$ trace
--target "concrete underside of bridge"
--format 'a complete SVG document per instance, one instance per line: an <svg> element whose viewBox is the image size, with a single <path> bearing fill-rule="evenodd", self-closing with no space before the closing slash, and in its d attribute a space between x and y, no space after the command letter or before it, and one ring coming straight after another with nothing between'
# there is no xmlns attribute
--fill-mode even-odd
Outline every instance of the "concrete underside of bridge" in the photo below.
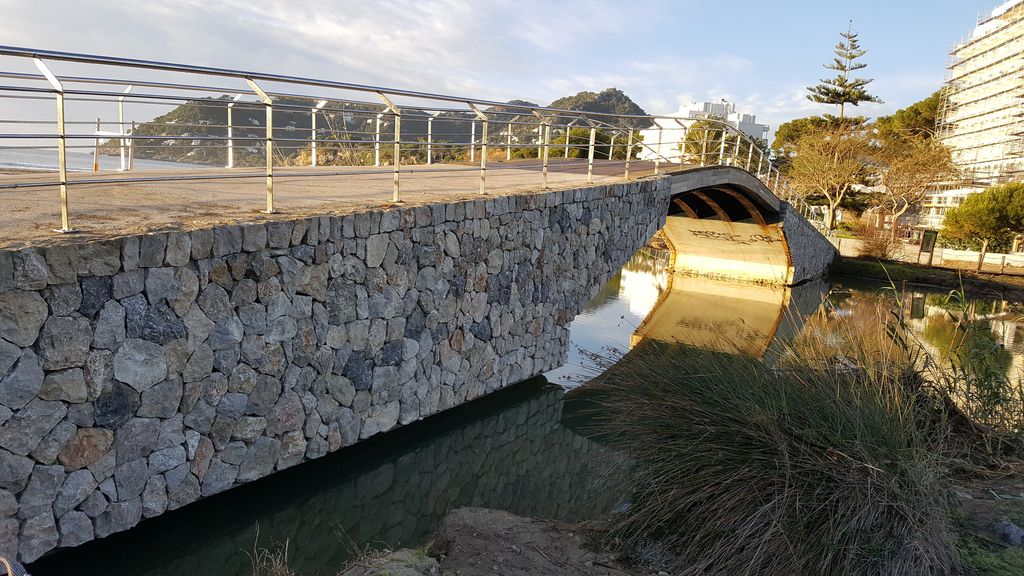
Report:
<svg viewBox="0 0 1024 576"><path fill-rule="evenodd" d="M60 546L72 546L127 529L141 521L444 410L560 366L568 355L568 324L627 259L663 228L677 250L677 264L691 261L691 272L784 284L822 273L832 257L831 246L744 171L728 169L694 171L623 183L270 222L247 223L0 251L0 546L0 553L29 562ZM770 223L716 222L697 203L687 229L670 205L722 185L763 209ZM713 260L710 233L739 234L747 246L770 246L771 261L748 279L726 262L748 255L728 241L719 245L732 256ZM777 252L782 245L789 249L789 265ZM773 241L751 242L755 232Z"/></svg>
<svg viewBox="0 0 1024 576"><path fill-rule="evenodd" d="M673 268L677 273L761 284L792 286L821 275L835 258L836 252L828 241L786 203L779 200L758 180L746 172L726 167L715 167L685 172L672 178L671 202L666 223L661 232L673 252Z"/></svg>

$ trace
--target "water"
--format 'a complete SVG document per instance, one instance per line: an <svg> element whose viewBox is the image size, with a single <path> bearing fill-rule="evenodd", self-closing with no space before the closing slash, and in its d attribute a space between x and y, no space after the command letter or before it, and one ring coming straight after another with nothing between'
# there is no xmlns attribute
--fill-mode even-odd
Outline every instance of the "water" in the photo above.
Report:
<svg viewBox="0 0 1024 576"><path fill-rule="evenodd" d="M586 417L576 412L566 393L596 372L594 353L606 360L621 355L642 338L673 340L700 347L727 350L739 341L747 353L768 359L788 341L810 331L841 335L844 329L869 330L897 310L893 293L884 286L836 279L808 284L794 289L744 285L669 276L667 253L646 249L638 253L571 324L571 356L562 368L466 405L145 522L130 531L53 554L31 566L35 576L175 576L182 575L249 576L252 548L288 543L290 566L302 575L333 575L356 548L413 547L426 543L447 511L464 505L505 509L522 515L571 521L603 516L620 504L623 491L606 473L615 454L576 432ZM961 346L989 346L1001 369L1011 374L1024 366L1024 308L1017 304L985 299L967 302L978 319L970 338L952 339ZM955 331L950 314L964 307L947 301L945 294L908 291L902 295L903 314L913 332L937 354Z"/></svg>
<svg viewBox="0 0 1024 576"><path fill-rule="evenodd" d="M56 149L26 149L0 148L0 170L9 169L39 171L57 171L57 154ZM68 171L81 172L92 171L94 158L92 151L68 150L66 154L67 167ZM133 163L135 169L139 170L150 169L188 169L205 167L197 165L154 160L135 159ZM120 156L101 156L99 158L99 170L120 170Z"/></svg>

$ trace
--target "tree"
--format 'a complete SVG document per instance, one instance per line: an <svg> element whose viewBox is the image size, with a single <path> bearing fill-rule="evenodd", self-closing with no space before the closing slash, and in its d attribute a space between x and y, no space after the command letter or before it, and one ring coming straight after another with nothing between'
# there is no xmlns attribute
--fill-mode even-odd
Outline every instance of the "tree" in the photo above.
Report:
<svg viewBox="0 0 1024 576"><path fill-rule="evenodd" d="M866 64L856 61L868 52L860 47L857 34L852 32L852 20L851 26L847 33L839 33L843 40L835 45L833 62L823 66L828 69L837 71L836 77L829 79L822 79L818 85L809 87L808 99L815 102L835 105L839 106L839 119L844 118L846 104L857 106L863 102L883 102L878 98L868 93L865 87L873 80L858 77L850 78L852 72L865 68Z"/></svg>
<svg viewBox="0 0 1024 576"><path fill-rule="evenodd" d="M861 128L867 121L867 117L861 116L842 118L829 114L799 118L780 124L776 131L772 145L775 161L783 172L787 172L789 160L795 155L796 142L803 136L808 133L824 129L845 127L852 130Z"/></svg>
<svg viewBox="0 0 1024 576"><path fill-rule="evenodd" d="M589 154L590 128L580 127L574 127L568 130L569 145L568 158L588 158ZM595 159L607 159L611 140L611 135L601 130L595 130ZM563 157L566 143L566 135L564 131L560 136L551 140L549 144L549 157Z"/></svg>
<svg viewBox="0 0 1024 576"><path fill-rule="evenodd" d="M941 89L924 99L898 111L891 115L877 118L873 125L875 130L882 138L897 134L906 134L917 135L929 138L933 136L938 118L938 112L941 101Z"/></svg>
<svg viewBox="0 0 1024 576"><path fill-rule="evenodd" d="M881 166L881 182L883 186L880 205L892 216L891 238L895 239L897 232L897 221L910 209L919 206L936 184L947 181L956 175L956 169L951 158L949 149L937 141L923 135L906 135L892 134L884 143L878 156Z"/></svg>
<svg viewBox="0 0 1024 576"><path fill-rule="evenodd" d="M711 119L701 119L696 121L688 127L684 139L679 145L680 150L687 159L703 165L715 165L721 163L721 153L723 133L726 137L726 149L729 154L734 151L736 144L736 134L727 133L721 120Z"/></svg>
<svg viewBox="0 0 1024 576"><path fill-rule="evenodd" d="M1024 183L1008 183L989 187L980 193L969 195L960 206L949 210L946 214L940 236L943 244L956 248L978 250L987 242L987 248L999 252L1006 252L1012 249L1013 239L1016 234L1024 231Z"/></svg>
<svg viewBox="0 0 1024 576"><path fill-rule="evenodd" d="M775 137L772 144L772 148L776 156L786 162L795 152L795 147L798 140L808 133L824 129L831 125L830 120L822 116L812 116L803 118L799 118L785 122L779 125L775 133Z"/></svg>
<svg viewBox="0 0 1024 576"><path fill-rule="evenodd" d="M869 163L872 150L869 142L862 130L853 130L846 126L841 125L808 132L798 140L795 147L795 154L791 161L788 174L789 181L803 196L819 196L828 209L826 224L830 232L835 226L836 212L854 186L863 183L869 174Z"/></svg>

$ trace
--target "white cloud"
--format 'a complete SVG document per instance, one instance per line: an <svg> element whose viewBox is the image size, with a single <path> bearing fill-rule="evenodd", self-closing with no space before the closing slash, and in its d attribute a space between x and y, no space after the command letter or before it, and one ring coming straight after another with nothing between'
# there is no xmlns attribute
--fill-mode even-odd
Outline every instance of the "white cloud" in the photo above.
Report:
<svg viewBox="0 0 1024 576"><path fill-rule="evenodd" d="M549 2L538 0L393 0L387 3L346 0L265 1L243 0L139 0L124 2L93 0L49 0L43 15L37 3L20 0L0 0L0 35L7 44L262 71L500 100L521 98L543 103L580 91L619 87L650 112L670 112L691 98L716 100L725 97L773 125L796 116L829 111L804 99L805 87L772 76L789 72L763 53L741 55L728 52L729 45L707 44L685 49L679 39L688 34L662 27L661 16L710 17L711 7L696 0ZM885 82L887 100L905 105L907 94L929 93L930 76L894 76ZM58 62L54 67L64 73L77 72L81 67ZM864 111L891 111L891 104Z"/></svg>

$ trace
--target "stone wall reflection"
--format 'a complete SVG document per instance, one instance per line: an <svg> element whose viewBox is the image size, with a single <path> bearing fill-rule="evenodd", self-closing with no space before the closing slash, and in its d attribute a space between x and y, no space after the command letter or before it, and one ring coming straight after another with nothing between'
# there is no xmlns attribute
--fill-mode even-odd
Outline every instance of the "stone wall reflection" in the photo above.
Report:
<svg viewBox="0 0 1024 576"><path fill-rule="evenodd" d="M113 576L248 575L251 567L245 551L251 552L259 534L260 546L288 542L290 565L301 574L334 574L350 555L351 546L415 546L426 542L448 510L463 506L479 506L506 510L525 516L574 520L595 516L613 509L616 493L604 489L606 454L600 447L561 425L563 390L531 381L512 391L514 397L500 397L469 414L458 414L459 422L425 422L367 445L341 451L337 456L302 467L301 473L284 473L194 505L184 514L174 513L155 519L133 531L45 557L32 571L36 576L102 574ZM116 554L119 562L112 568L108 560Z"/></svg>
<svg viewBox="0 0 1024 576"><path fill-rule="evenodd" d="M670 284L645 320L638 326L631 339L631 347L646 339L682 344L710 350L729 352L737 350L760 358L765 357L776 346L791 339L800 332L806 319L820 306L828 289L827 283L819 279L793 287L732 282L677 274L670 274Z"/></svg>

